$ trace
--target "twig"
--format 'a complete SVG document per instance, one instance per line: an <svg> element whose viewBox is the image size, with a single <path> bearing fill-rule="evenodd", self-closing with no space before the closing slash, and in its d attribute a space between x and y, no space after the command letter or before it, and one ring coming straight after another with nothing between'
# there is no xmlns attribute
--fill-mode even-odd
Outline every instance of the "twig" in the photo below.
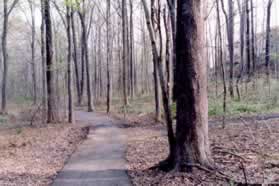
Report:
<svg viewBox="0 0 279 186"><path fill-rule="evenodd" d="M217 147L220 148L220 149L217 150L218 152L223 153L229 154L234 156L246 162L246 159L243 157L237 154L230 151L225 150L221 150L221 149L221 147Z"/></svg>
<svg viewBox="0 0 279 186"><path fill-rule="evenodd" d="M245 181L245 185L247 186L248 184L247 176L245 167L243 162L241 161L240 160L241 167L244 177Z"/></svg>

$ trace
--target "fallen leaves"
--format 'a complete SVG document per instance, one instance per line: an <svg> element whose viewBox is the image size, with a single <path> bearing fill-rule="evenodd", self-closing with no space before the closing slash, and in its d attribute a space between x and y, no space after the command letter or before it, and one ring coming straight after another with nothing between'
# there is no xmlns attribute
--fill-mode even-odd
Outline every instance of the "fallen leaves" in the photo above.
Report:
<svg viewBox="0 0 279 186"><path fill-rule="evenodd" d="M168 153L168 145L165 130L161 125L150 124L146 123L142 124L139 122L130 124L134 127L125 129L129 135L129 142L127 154L127 158L129 163L129 174L134 185L164 185L168 186L177 185L228 185L232 184L232 180L238 183L246 183L246 179L249 184L258 183L278 183L279 177L279 160L278 156L279 150L279 120L259 121L255 123L252 120L244 122L228 123L225 130L219 124L211 125L209 130L212 154L219 171L231 178L231 182L222 178L215 173L210 173L197 169L192 173L179 173L171 172L167 173L157 170L150 170L149 168L154 166L167 157Z"/></svg>
<svg viewBox="0 0 279 186"><path fill-rule="evenodd" d="M79 143L86 137L88 131L81 127L75 126L68 124L60 124L56 125L50 125L46 127L38 128L33 128L27 127L21 128L20 134L17 129L2 130L0 133L0 185L6 185L10 186L14 185L18 186L25 185L23 186L34 185L49 185L52 181L53 177L57 174L57 172L63 168L65 162L74 151Z"/></svg>

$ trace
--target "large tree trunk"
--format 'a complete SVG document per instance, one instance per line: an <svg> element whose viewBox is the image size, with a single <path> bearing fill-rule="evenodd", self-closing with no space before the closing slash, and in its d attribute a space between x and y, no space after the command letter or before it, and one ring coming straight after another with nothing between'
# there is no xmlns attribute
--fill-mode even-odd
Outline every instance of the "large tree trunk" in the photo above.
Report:
<svg viewBox="0 0 279 186"><path fill-rule="evenodd" d="M270 43L271 27L271 9L273 1L274 0L269 0L268 2L267 11L267 15L266 32L266 41L265 58L265 64L266 76L268 84L269 84L270 72L269 67L270 69Z"/></svg>
<svg viewBox="0 0 279 186"><path fill-rule="evenodd" d="M251 40L252 44L251 42L252 46L252 75L254 76L256 69L256 54L255 50L256 52L255 37L255 32L254 17L254 5L253 0L250 0L251 12Z"/></svg>
<svg viewBox="0 0 279 186"><path fill-rule="evenodd" d="M82 13L80 9L79 11L79 15L82 29L82 44L83 52L85 63L86 78L87 92L87 106L88 112L93 112L94 110L93 104L93 100L91 86L91 82L90 67L88 50L88 46L87 31L85 23L85 4L84 0L82 2L82 7L83 11ZM80 5L79 8L81 8Z"/></svg>
<svg viewBox="0 0 279 186"><path fill-rule="evenodd" d="M236 83L236 89L239 102L241 98L241 96L239 86L239 84L241 80L244 69L244 42L245 38L244 34L245 28L245 7L242 2L243 1L238 0L237 3L238 3L238 7L240 15L240 65L239 72Z"/></svg>
<svg viewBox="0 0 279 186"><path fill-rule="evenodd" d="M50 12L50 0L45 0L45 6L44 4L45 10L45 16L44 14L45 19L46 37L46 60L47 68L46 72L47 92L47 106L48 104L47 113L47 123L53 123L58 122L59 118L58 117L58 110L57 110L55 102L56 102L55 95L55 84L54 79L53 60L53 51L52 32L52 24Z"/></svg>
<svg viewBox="0 0 279 186"><path fill-rule="evenodd" d="M45 44L45 28L44 11L45 13L44 6L44 0L41 0L41 13L42 17L41 28L41 51L42 75L42 114L43 112L42 117L43 124L46 120L46 118L45 116L47 112L47 95L46 90L47 92L46 81L46 67Z"/></svg>
<svg viewBox="0 0 279 186"><path fill-rule="evenodd" d="M132 0L130 0L129 5L130 3L130 31L129 35L130 41L130 48L129 52L130 58L130 82L131 94L131 98L133 99L135 95L135 57L134 52L135 54L134 47L134 33L133 10L133 4Z"/></svg>
<svg viewBox="0 0 279 186"><path fill-rule="evenodd" d="M251 75L251 55L250 48L251 50L250 42L251 44L250 39L250 23L249 10L250 12L249 7L249 2L248 0L244 3L246 3L246 48L247 64L247 77L248 75L247 81L250 81Z"/></svg>
<svg viewBox="0 0 279 186"><path fill-rule="evenodd" d="M111 103L111 64L112 66L111 62L113 61L111 58L111 44L110 40L113 39L110 37L111 31L111 27L110 23L111 17L110 19L111 13L110 14L111 1L109 0L107 0L107 15L106 19L107 25L107 113L111 112L110 111Z"/></svg>
<svg viewBox="0 0 279 186"><path fill-rule="evenodd" d="M204 38L203 34L204 30L202 0L190 0L186 1L182 0L178 0L177 19L177 57L176 80L177 90L176 94L177 98L177 117L176 140L177 144L176 149L176 155L175 162L177 170L182 170L189 165L197 163L206 166L210 166L211 162L209 146L208 131L208 110L207 87L207 64L204 58Z"/></svg>
<svg viewBox="0 0 279 186"><path fill-rule="evenodd" d="M67 80L68 98L68 121L69 123L73 123L75 122L74 115L74 106L73 102L72 85L72 63L71 59L72 51L71 34L71 20L70 9L69 5L66 5L66 27L68 46L67 63Z"/></svg>
<svg viewBox="0 0 279 186"><path fill-rule="evenodd" d="M227 35L228 44L229 58L229 89L230 95L233 99L234 95L233 83L234 71L234 16L233 9L234 5L233 4L233 0L229 0L228 4L229 10L229 11L228 15L225 9L224 2L225 1L221 0L222 10L225 16L226 25Z"/></svg>
<svg viewBox="0 0 279 186"><path fill-rule="evenodd" d="M153 56L153 74L154 84L155 108L155 117L158 122L160 119L161 112L160 108L161 106L160 97L160 93L159 88L160 84L158 74L158 69L156 63L157 58L156 60ZM155 15L156 14L155 9L155 0L151 0L151 23L153 28L157 27L156 26ZM154 28L155 40L155 46L156 44L156 33ZM160 54L158 54L158 57L160 57Z"/></svg>
<svg viewBox="0 0 279 186"><path fill-rule="evenodd" d="M31 14L31 27L32 31L31 38L31 59L32 77L32 88L33 104L36 104L37 102L37 81L36 72L35 55L35 36L36 32L35 25L35 21L34 6L32 1L30 0L28 1L29 5Z"/></svg>
<svg viewBox="0 0 279 186"><path fill-rule="evenodd" d="M124 106L126 107L128 104L127 86L127 74L128 56L128 45L127 47L128 42L127 41L128 37L127 37L128 35L127 30L128 32L127 26L128 28L127 19L127 4L126 0L122 0L122 30L123 50L123 57L122 55L123 61L123 96Z"/></svg>
<svg viewBox="0 0 279 186"><path fill-rule="evenodd" d="M3 71L2 86L2 90L1 94L2 94L1 112L2 114L6 114L7 112L6 108L7 100L6 90L7 84L8 66L8 61L7 46L7 42L8 26L8 22L9 16L12 11L19 0L14 0L11 5L9 9L8 6L8 0L4 0L3 3L3 22L2 39L2 43L1 41L2 46L3 64Z"/></svg>
<svg viewBox="0 0 279 186"><path fill-rule="evenodd" d="M71 8L71 22L72 32L73 48L73 57L75 68L76 87L78 100L78 105L81 105L82 100L82 96L80 83L80 79L79 68L77 54L77 49L76 32L74 16L74 11L72 6Z"/></svg>
<svg viewBox="0 0 279 186"><path fill-rule="evenodd" d="M222 78L223 86L223 115L222 120L223 128L225 128L225 119L227 107L226 105L227 99L227 89L225 73L225 66L223 58L223 48L222 46L223 42L221 30L222 30L221 25L220 11L219 6L219 0L216 0L217 20L218 35L219 41L219 49L218 54L219 52L219 58L221 69Z"/></svg>
<svg viewBox="0 0 279 186"><path fill-rule="evenodd" d="M171 22L172 34L172 55L173 73L173 94L173 99L175 102L176 98L176 86L175 82L176 76L175 72L176 70L176 38L177 22L176 17L177 19L177 11L176 13L177 5L177 0L167 0L168 5L169 9Z"/></svg>
<svg viewBox="0 0 279 186"><path fill-rule="evenodd" d="M7 102L6 93L7 80L8 68L8 62L7 45L7 39L8 19L8 15L7 0L4 0L4 4L3 6L4 10L3 21L2 40L2 46L3 64L3 70L2 87L2 95L1 112L2 114L6 114L7 113L6 106L6 100Z"/></svg>
<svg viewBox="0 0 279 186"><path fill-rule="evenodd" d="M166 81L167 86L167 90L168 94L170 100L168 101L171 103L172 91L171 86L172 88L172 70L171 59L170 40L171 36L169 24L169 15L168 17L167 12L165 8L164 11L164 24L166 35L166 52L165 56L166 70L166 75L167 83Z"/></svg>

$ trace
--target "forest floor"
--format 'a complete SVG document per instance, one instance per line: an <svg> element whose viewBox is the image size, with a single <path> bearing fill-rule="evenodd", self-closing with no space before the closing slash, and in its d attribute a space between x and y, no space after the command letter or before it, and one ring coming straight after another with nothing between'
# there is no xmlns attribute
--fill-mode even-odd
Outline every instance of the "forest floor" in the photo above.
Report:
<svg viewBox="0 0 279 186"><path fill-rule="evenodd" d="M77 147L86 137L88 132L88 128L80 125L73 125L65 123L61 124L52 124L47 126L34 124L30 127L30 120L25 118L26 113L19 114L12 114L8 116L0 116L0 181L0 185L11 186L24 186L45 185L49 185L57 174L57 172L61 170L71 154L75 151Z"/></svg>
<svg viewBox="0 0 279 186"><path fill-rule="evenodd" d="M228 121L224 130L218 120L214 119L209 126L209 130L212 156L219 170L213 171L194 168L193 173L176 173L172 172L168 173L157 170L151 170L150 168L156 165L167 157L168 153L168 145L165 127L153 121L150 116L128 116L126 119L128 120L125 129L129 137L127 156L129 167L128 172L134 185L164 185L168 186L175 185L232 185L241 183L245 184L246 182L250 184L255 183L259 184L266 183L274 183L279 184L279 119L262 120L258 120L251 118L232 120Z"/></svg>

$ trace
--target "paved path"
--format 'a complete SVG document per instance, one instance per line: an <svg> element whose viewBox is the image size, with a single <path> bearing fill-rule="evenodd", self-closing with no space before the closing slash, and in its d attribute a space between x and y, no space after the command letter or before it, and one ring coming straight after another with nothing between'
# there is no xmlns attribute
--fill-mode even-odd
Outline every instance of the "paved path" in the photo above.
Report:
<svg viewBox="0 0 279 186"><path fill-rule="evenodd" d="M118 122L104 115L79 111L76 113L77 121L88 124L91 128L88 138L78 149L73 155L62 171L58 175L54 182L53 186L126 186L131 185L127 174L125 165L126 165L125 155L126 147L126 136L115 124Z"/></svg>

